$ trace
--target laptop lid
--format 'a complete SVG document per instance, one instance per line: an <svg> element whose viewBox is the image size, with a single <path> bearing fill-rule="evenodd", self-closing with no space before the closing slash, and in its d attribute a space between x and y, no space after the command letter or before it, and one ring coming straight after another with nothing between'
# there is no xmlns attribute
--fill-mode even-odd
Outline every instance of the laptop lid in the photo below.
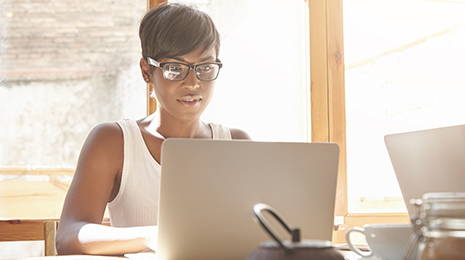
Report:
<svg viewBox="0 0 465 260"><path fill-rule="evenodd" d="M414 207L408 202L412 199L421 198L424 193L433 192L458 192L465 191L465 125L454 126L402 133L386 135L385 142L404 200L406 204L409 215L414 214Z"/></svg>
<svg viewBox="0 0 465 260"><path fill-rule="evenodd" d="M336 144L320 143L289 143L241 141L186 139L168 139L162 145L162 171L160 197L158 251L162 259L242 259L262 242L270 239L255 221L252 214L253 206L257 203L266 203L273 207L290 226L301 228L302 238L331 240L338 164L338 148ZM283 235L283 239L290 240L289 235Z"/></svg>

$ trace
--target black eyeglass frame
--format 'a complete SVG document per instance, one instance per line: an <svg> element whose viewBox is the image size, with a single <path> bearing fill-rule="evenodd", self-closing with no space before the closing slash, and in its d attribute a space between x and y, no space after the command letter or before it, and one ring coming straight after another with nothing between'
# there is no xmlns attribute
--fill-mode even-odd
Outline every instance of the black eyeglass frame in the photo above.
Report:
<svg viewBox="0 0 465 260"><path fill-rule="evenodd" d="M218 71L214 79L206 80L200 79L199 75L196 73L195 74L195 75L198 80L207 82L216 80L223 65L219 59L218 58L216 62L208 62L197 64L189 64L178 62L161 62L161 63L150 57L147 57L146 59L149 65L159 68L163 71L163 67L167 64L175 64L187 66L189 70L182 79L178 79L174 80L165 78L163 74L164 79L171 81L181 81L186 79L190 72L192 70L197 73L196 68L199 66L210 64L215 64L219 66Z"/></svg>

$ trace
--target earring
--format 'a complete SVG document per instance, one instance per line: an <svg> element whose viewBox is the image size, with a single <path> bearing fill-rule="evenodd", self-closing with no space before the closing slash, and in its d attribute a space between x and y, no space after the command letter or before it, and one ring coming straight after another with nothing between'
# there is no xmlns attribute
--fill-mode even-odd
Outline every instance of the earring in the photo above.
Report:
<svg viewBox="0 0 465 260"><path fill-rule="evenodd" d="M144 74L143 77L144 81L148 83L149 82L149 78L148 75Z"/></svg>

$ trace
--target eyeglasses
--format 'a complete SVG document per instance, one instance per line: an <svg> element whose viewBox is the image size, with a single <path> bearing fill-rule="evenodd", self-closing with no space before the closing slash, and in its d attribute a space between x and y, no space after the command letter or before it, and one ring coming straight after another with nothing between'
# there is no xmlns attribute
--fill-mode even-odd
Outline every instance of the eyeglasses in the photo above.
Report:
<svg viewBox="0 0 465 260"><path fill-rule="evenodd" d="M162 70L164 79L172 81L181 81L187 78L190 71L191 70L195 71L195 75L198 80L203 81L211 81L215 80L218 76L219 72L222 67L222 63L218 60L218 62L212 62L193 65L183 63L175 62L163 62L161 63L152 58L147 57L147 62L151 65L159 68Z"/></svg>

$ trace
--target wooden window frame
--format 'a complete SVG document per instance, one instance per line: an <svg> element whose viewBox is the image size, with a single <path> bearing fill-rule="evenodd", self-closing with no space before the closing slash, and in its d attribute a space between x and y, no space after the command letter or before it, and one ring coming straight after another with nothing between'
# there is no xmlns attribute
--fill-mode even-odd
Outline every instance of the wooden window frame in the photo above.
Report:
<svg viewBox="0 0 465 260"><path fill-rule="evenodd" d="M310 99L311 107L311 132L312 142L333 142L338 144L340 151L338 174L335 215L342 216L348 212L347 201L347 180L345 168L346 168L345 125L344 70L342 26L342 0L307 0L309 10L310 60L310 73L311 77L310 90L311 95Z"/></svg>
<svg viewBox="0 0 465 260"><path fill-rule="evenodd" d="M345 243L344 235L347 229L356 226L375 223L409 223L408 213L349 213L348 208L346 149L346 129L345 106L343 25L343 0L306 0L309 10L310 59L311 91L311 130L312 142L327 142L338 143L340 150L340 155L336 196L335 215L338 224L333 235L333 241L337 243Z"/></svg>

